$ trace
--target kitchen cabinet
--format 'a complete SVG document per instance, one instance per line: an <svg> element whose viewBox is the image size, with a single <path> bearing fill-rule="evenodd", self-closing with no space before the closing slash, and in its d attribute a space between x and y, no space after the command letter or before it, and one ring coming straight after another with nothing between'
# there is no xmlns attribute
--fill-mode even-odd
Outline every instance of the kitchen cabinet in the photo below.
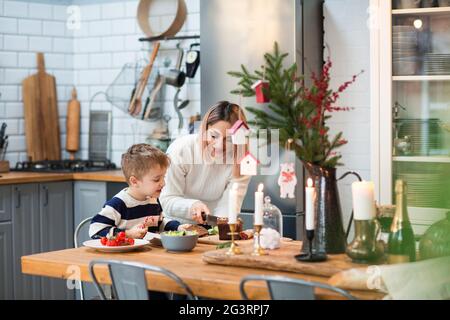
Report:
<svg viewBox="0 0 450 320"><path fill-rule="evenodd" d="M74 205L75 227L82 221L88 217L92 217L98 213L104 205L108 198L110 199L128 185L126 183L116 182L86 181L74 181ZM98 296L97 291L92 283L83 283L84 291L84 299L88 300ZM85 227L80 230L78 238L78 245L81 245L85 241L90 239L88 232L89 227L86 224ZM77 289L75 298L80 299L79 292Z"/></svg>
<svg viewBox="0 0 450 320"><path fill-rule="evenodd" d="M3 221L10 221L11 219L11 186L0 186L0 222Z"/></svg>
<svg viewBox="0 0 450 320"><path fill-rule="evenodd" d="M14 299L73 299L74 293L66 288L66 282L62 280L23 275L21 269L21 256L73 247L72 241L73 231L73 207L72 182L54 182L56 183L24 184L9 186L11 190L10 197L11 217L11 240L7 249L12 251L12 256L9 260L12 264L12 269L8 274L6 268L2 270L1 277L10 277L13 284Z"/></svg>
<svg viewBox="0 0 450 320"><path fill-rule="evenodd" d="M73 201L72 182L64 182L60 183L48 183L39 185L40 207L39 205L40 217L40 240L41 252L60 250L73 247L73 234L74 228ZM58 279L41 278L41 299L49 300L50 299L74 299L74 291L67 288L66 281Z"/></svg>
<svg viewBox="0 0 450 320"><path fill-rule="evenodd" d="M107 199L107 183L103 182L79 181L74 181L74 205L75 227L82 221L88 217L92 217L100 211ZM98 296L97 291L92 283L83 283L84 293L84 299L88 300ZM89 225L85 225L85 227L80 230L78 240L78 245L81 245L83 241L90 239L88 233ZM78 289L76 292L76 299L80 298Z"/></svg>
<svg viewBox="0 0 450 320"><path fill-rule="evenodd" d="M372 0L370 9L371 39L371 85L372 157L371 162L373 178L377 186L377 201L382 204L393 203L395 179L403 179L407 185L407 194L408 210L415 234L419 237L434 222L443 218L450 209L450 198L448 194L450 187L450 35L450 7L442 6L443 2L437 2L438 7L426 8L401 8L405 2L388 0Z"/></svg>
<svg viewBox="0 0 450 320"><path fill-rule="evenodd" d="M2 222L0 225L0 251L1 255L0 260L0 300L9 300L14 299L13 282L13 278L11 277L13 269L13 263L12 240L12 222Z"/></svg>
<svg viewBox="0 0 450 320"><path fill-rule="evenodd" d="M14 299L40 299L40 290L41 281L40 277L23 275L21 271L21 256L28 255L40 252L40 237L39 192L39 188L38 184L23 184L13 186L12 199L12 223L13 239L12 243L13 255L13 267Z"/></svg>

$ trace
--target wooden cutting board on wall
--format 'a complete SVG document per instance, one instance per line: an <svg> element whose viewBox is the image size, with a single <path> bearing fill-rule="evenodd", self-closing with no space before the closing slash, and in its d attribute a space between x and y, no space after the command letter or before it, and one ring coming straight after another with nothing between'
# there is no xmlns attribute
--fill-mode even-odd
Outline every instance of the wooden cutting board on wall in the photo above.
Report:
<svg viewBox="0 0 450 320"><path fill-rule="evenodd" d="M30 76L23 80L22 85L24 106L25 128L27 147L27 154L31 161L50 160L61 160L61 152L59 122L59 118L57 105L56 84L55 77L45 72L44 53L37 53L37 62L38 72Z"/></svg>

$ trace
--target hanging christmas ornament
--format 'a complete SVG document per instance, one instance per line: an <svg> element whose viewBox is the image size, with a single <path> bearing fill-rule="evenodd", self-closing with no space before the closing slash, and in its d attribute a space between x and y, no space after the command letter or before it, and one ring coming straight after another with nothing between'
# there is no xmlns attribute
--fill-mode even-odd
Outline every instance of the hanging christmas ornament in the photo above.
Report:
<svg viewBox="0 0 450 320"><path fill-rule="evenodd" d="M263 79L258 81L252 85L252 88L255 92L256 98L256 102L259 103L265 103L270 102L270 98L268 97L267 93L269 89L269 82L265 81L265 66L264 69Z"/></svg>
<svg viewBox="0 0 450 320"><path fill-rule="evenodd" d="M297 181L295 170L295 163L291 162L288 162L288 154L290 150L290 145L293 141L292 139L288 139L285 146L285 156L286 158L285 163L280 163L280 173L278 181L278 185L280 186L280 198L288 198L292 199L295 198L295 189Z"/></svg>
<svg viewBox="0 0 450 320"><path fill-rule="evenodd" d="M228 131L228 132L231 136L232 142L234 145L243 145L247 144L247 138L250 132L248 125L241 119L241 112L238 112L238 119L234 124ZM242 103L242 91L239 96L239 107L241 107Z"/></svg>
<svg viewBox="0 0 450 320"><path fill-rule="evenodd" d="M249 152L246 152L246 153L239 163L240 165L240 174L243 175L252 176L257 175L257 167L260 162Z"/></svg>
<svg viewBox="0 0 450 320"><path fill-rule="evenodd" d="M237 120L233 126L229 130L229 134L231 135L232 143L236 145L242 145L246 144L246 139L249 133L249 128L247 124L241 120Z"/></svg>

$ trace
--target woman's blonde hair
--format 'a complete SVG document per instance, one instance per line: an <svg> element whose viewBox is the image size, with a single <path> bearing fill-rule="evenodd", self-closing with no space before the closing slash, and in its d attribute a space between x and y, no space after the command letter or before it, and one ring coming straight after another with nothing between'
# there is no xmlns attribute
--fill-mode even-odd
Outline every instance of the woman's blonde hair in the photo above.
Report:
<svg viewBox="0 0 450 320"><path fill-rule="evenodd" d="M209 126L213 125L219 121L224 121L228 122L233 126L236 121L240 120L247 124L247 120L242 108L238 105L227 101L221 101L210 107L210 108L205 115L200 126L199 139L201 150L202 161L208 162L208 157L206 152L205 154L205 150L207 150L207 131ZM238 163L238 149L235 144L233 147L233 162L234 164L232 173L234 177L240 177L240 166ZM243 154L249 149L248 142L244 147Z"/></svg>

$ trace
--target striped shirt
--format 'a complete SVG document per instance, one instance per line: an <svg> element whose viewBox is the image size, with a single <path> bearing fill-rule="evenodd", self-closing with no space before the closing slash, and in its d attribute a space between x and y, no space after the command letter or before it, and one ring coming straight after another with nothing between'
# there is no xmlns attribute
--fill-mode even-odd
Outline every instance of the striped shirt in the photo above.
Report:
<svg viewBox="0 0 450 320"><path fill-rule="evenodd" d="M144 223L147 217L152 216L159 216L158 226L149 227L148 232L157 232L163 230L176 230L180 224L177 220L169 220L163 216L162 208L158 198L150 198L140 202L127 193L128 188L125 188L117 194L111 199L107 201L100 212L92 219L89 230L89 237L96 238L115 235L119 232L131 229L135 226Z"/></svg>

